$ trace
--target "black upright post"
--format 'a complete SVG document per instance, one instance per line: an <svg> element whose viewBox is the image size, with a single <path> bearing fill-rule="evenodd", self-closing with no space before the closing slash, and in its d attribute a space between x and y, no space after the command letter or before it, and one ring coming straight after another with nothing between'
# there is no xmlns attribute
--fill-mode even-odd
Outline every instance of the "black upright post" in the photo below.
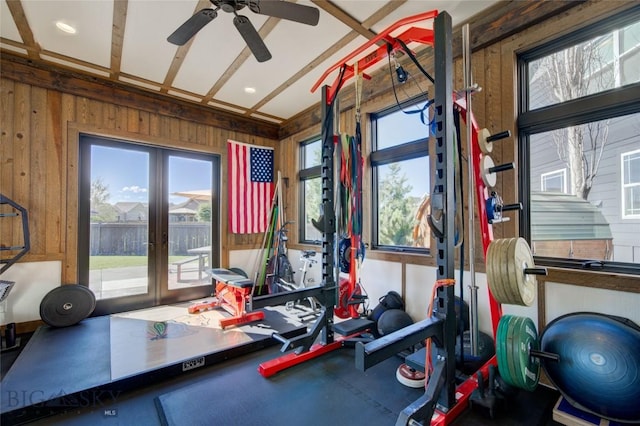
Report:
<svg viewBox="0 0 640 426"><path fill-rule="evenodd" d="M436 18L434 24L435 93L434 107L436 128L435 141L435 160L436 168L432 201L433 205L441 206L443 211L443 237L436 239L437 280L454 279L455 215L455 197L454 162L455 126L453 116L453 96L452 82L453 70L452 47L452 25L450 15L443 11ZM435 350L435 356L446 361L444 374L445 382L437 404L446 410L455 405L455 352L456 328L453 284L438 288L436 301L439 315L444 319L443 343Z"/></svg>
<svg viewBox="0 0 640 426"><path fill-rule="evenodd" d="M324 291L324 300L326 324L322 331L321 338L324 343L330 343L334 341L333 323L334 309L337 299L337 291L334 266L335 238L336 225L334 195L334 110L337 100L329 100L329 86L323 86L321 103L322 107L322 134L321 167L322 209L324 221L323 226L322 251L322 280Z"/></svg>

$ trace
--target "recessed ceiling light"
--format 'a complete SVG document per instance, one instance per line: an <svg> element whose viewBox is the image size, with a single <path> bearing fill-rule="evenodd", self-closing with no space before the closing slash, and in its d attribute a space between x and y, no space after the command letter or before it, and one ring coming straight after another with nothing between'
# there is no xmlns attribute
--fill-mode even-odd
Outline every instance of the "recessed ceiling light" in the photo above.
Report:
<svg viewBox="0 0 640 426"><path fill-rule="evenodd" d="M256 93L256 89L253 87L245 87L244 89L245 93L249 94L253 94Z"/></svg>
<svg viewBox="0 0 640 426"><path fill-rule="evenodd" d="M61 21L57 21L55 25L60 30L66 33L70 34L74 34L77 32L76 28L71 25Z"/></svg>

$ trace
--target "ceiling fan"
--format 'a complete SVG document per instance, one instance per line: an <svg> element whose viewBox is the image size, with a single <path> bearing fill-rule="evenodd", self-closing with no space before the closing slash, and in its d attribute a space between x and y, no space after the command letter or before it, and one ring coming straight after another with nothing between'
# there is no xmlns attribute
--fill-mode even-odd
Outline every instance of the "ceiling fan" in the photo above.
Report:
<svg viewBox="0 0 640 426"><path fill-rule="evenodd" d="M217 17L218 10L234 14L233 23L254 55L258 62L268 61L272 56L254 26L246 16L240 15L237 12L247 6L255 13L288 20L315 26L319 20L319 10L316 8L280 0L209 0L215 8L206 8L199 11L186 21L167 38L170 43L178 45L184 45L199 31L207 24Z"/></svg>

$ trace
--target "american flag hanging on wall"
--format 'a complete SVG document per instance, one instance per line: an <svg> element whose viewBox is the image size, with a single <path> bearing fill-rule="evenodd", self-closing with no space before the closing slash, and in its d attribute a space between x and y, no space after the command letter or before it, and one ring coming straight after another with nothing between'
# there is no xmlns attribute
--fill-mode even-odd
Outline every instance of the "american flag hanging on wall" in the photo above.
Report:
<svg viewBox="0 0 640 426"><path fill-rule="evenodd" d="M268 224L268 218L274 194L273 170L274 164L274 150L271 148L246 144L228 140L228 159L229 229L231 233L261 233L266 231Z"/></svg>

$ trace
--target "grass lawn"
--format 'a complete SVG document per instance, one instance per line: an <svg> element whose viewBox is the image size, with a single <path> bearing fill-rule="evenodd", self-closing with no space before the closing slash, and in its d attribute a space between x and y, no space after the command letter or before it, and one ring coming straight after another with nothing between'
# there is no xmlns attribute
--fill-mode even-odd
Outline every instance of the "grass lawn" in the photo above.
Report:
<svg viewBox="0 0 640 426"><path fill-rule="evenodd" d="M95 270L117 268L126 267L143 266L147 265L147 256L90 256L90 269ZM169 256L169 263L186 258L191 256Z"/></svg>

